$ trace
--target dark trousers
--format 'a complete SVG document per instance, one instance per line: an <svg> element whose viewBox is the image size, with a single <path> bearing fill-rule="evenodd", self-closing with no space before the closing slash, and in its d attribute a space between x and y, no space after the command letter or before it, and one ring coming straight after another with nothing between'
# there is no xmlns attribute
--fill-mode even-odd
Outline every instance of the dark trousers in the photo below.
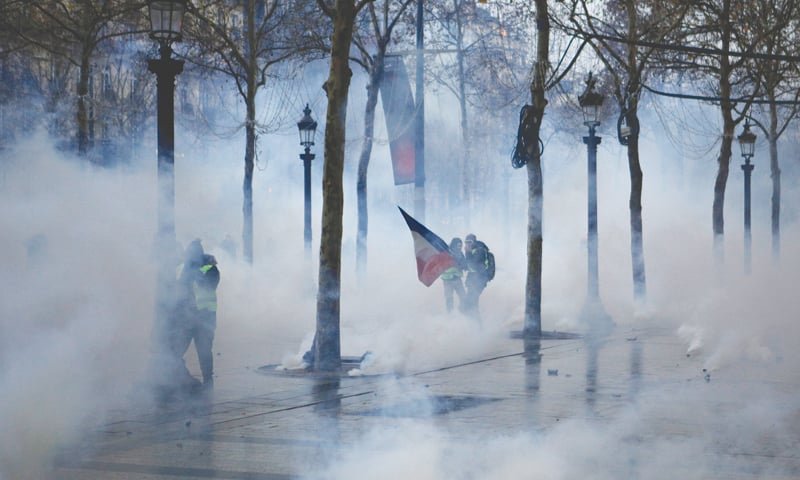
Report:
<svg viewBox="0 0 800 480"><path fill-rule="evenodd" d="M460 307L463 307L465 295L465 292L461 277L456 277L451 279L442 279L447 312L449 313L453 310L454 302L454 292L458 297Z"/></svg>
<svg viewBox="0 0 800 480"><path fill-rule="evenodd" d="M183 304L178 303L173 305L168 315L158 331L159 354L156 358L158 364L154 366L155 381L160 394L168 396L175 393L185 393L194 391L200 385L200 381L193 377L187 368L183 357L191 337L188 338L190 325L195 317L196 309L190 308Z"/></svg>
<svg viewBox="0 0 800 480"><path fill-rule="evenodd" d="M465 284L466 284L466 294L463 305L463 309L464 313L477 319L480 319L479 310L479 297L487 284L487 280L482 276L474 272L470 272L467 276Z"/></svg>
<svg viewBox="0 0 800 480"><path fill-rule="evenodd" d="M187 319L179 338L178 350L182 356L187 352L192 341L194 342L204 383L213 382L213 358L212 347L215 334L216 322L216 312L205 310L194 311L193 318Z"/></svg>

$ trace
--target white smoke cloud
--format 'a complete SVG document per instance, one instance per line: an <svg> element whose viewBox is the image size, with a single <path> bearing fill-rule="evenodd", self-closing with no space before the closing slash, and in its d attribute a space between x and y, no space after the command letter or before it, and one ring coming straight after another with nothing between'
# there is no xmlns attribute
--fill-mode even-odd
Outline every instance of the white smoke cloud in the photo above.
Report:
<svg viewBox="0 0 800 480"><path fill-rule="evenodd" d="M150 365L155 271L151 249L155 232L155 155L126 170L99 170L61 156L40 134L7 155L0 182L0 220L5 227L0 243L6 255L0 330L0 479L36 478L60 447L75 442L113 408L143 401L139 387ZM742 274L739 178L730 177L727 215L724 271L712 261L710 217L713 165L694 165L686 170L709 181L681 183L670 170L669 153L651 144L643 146L645 247L649 303L644 309L633 305L630 267L627 162L610 140L601 146L598 168L601 297L620 329L661 328L685 342L682 349L716 377L738 368L776 368L778 376L788 376L799 364L792 340L798 336L796 296L793 291L798 264L796 213L787 208L781 262L771 262L764 190L754 193L753 273ZM524 170L511 172L508 190L489 197L468 222L429 207L425 224L445 239L473 232L486 241L498 258L498 274L481 297L481 323L458 314L446 315L441 284L426 288L417 281L411 237L396 207L413 205L413 191L392 185L387 145L377 145L370 168L370 222L367 279L355 275L355 191L352 171L346 175L342 278L342 354L352 357L371 352L371 361L352 374L408 372L451 365L500 353L510 331L521 329L525 291L527 186ZM176 161L176 235L184 245L198 236L219 260L222 277L215 348L218 394L226 399L225 379L245 366L296 365L312 339L316 313L316 276L322 202L320 190L321 153L312 173L313 255L307 262L303 248L302 170L295 139L271 138L268 169L257 170L254 183L255 265L244 265L241 257L242 145L225 143L203 154L182 150ZM626 413L606 426L574 419L547 430L460 436L425 420L393 420L393 425L370 430L318 478L517 478L520 472L536 472L536 478L571 478L591 472L594 478L620 478L633 470L642 478L665 478L676 461L686 465L684 471L708 472L708 437L639 439L641 419L667 415L677 404L685 413L705 404L699 394L687 400L660 389L650 393L660 401ZM544 330L574 330L586 288L585 150L548 145L545 163L545 232L542 318ZM764 430L758 419L768 418L778 426L790 413L777 401L757 399L731 430L751 446ZM236 259L224 252L219 244L228 233L240 244ZM797 204L798 190L786 185L783 204ZM418 384L398 392L426 398ZM349 138L348 151L356 151L357 138ZM187 366L198 373L191 350ZM350 119L358 132L358 114Z"/></svg>
<svg viewBox="0 0 800 480"><path fill-rule="evenodd" d="M728 186L724 261L716 264L712 254L711 201L716 165L683 159L683 167L676 170L671 149L645 142L642 147L645 176L643 212L648 301L644 307L633 303L630 258L627 160L613 144L601 148L599 166L600 297L621 332L630 332L631 341L655 331L677 346L670 357L662 352L645 364L645 384L630 407L593 421L578 417L556 423L544 416L540 427L485 433L442 418L428 417L422 407L417 418L387 418L350 444L309 478L470 478L493 479L522 478L560 479L575 478L702 478L744 471L785 475L786 464L769 459L794 457L797 394L789 390L800 362L793 345L800 331L795 318L799 306L794 287L800 253L791 239L799 235L794 207L783 208L781 260L771 260L769 228L769 183L763 182L753 197L753 266L751 274L744 274L741 216L741 176L731 175ZM364 333L367 344L382 352L394 351L391 362L370 364L377 370L447 364L450 360L487 356L504 332L522 327L526 244L524 228L505 229L496 214L479 217L469 229L484 237L497 254L500 276L490 284L481 300L488 315L481 329L460 328L460 318L413 311L417 303L403 305L403 328L395 330L393 321ZM586 289L586 227L585 152L576 148L562 155L551 145L546 156L543 329L574 330ZM696 364L693 380L652 377L648 370L657 361ZM439 308L437 294L412 283L413 271L405 268L401 291L412 292L429 313ZM783 205L792 205L800 192L784 178ZM512 201L512 222L525 223L525 201ZM422 386L411 381L411 387L384 398L400 399L417 396ZM453 233L431 226L443 236ZM449 329L450 335L438 335L439 329ZM511 231L511 239L503 239L503 231ZM766 164L760 174L769 176Z"/></svg>
<svg viewBox="0 0 800 480"><path fill-rule="evenodd" d="M35 470L61 446L75 440L83 421L104 411L126 395L131 379L140 373L147 356L147 344L153 301L152 266L148 258L152 229L143 213L147 207L147 185L141 175L95 170L74 160L62 160L40 133L8 156L0 189L0 220L6 226L0 245L6 254L6 274L2 282L3 299L0 320L0 434L0 478L41 478Z"/></svg>

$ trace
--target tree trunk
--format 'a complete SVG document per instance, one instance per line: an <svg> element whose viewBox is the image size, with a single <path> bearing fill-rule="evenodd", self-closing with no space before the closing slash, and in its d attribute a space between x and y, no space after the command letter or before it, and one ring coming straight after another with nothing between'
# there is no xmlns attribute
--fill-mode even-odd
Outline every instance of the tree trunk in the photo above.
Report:
<svg viewBox="0 0 800 480"><path fill-rule="evenodd" d="M253 202L252 187L256 146L256 96L260 85L258 77L259 70L258 65L258 40L256 22L256 7L255 2L248 2L245 6L245 24L246 32L245 55L247 59L245 102L246 106L246 128L245 169L243 183L243 215L242 250L244 261L252 266L254 260L253 209Z"/></svg>
<svg viewBox="0 0 800 480"><path fill-rule="evenodd" d="M628 142L628 158L631 187L629 201L631 237L631 250L633 289L634 301L642 305L646 299L646 281L643 242L642 202L643 174L640 162L638 141L639 137L638 102L641 80L638 67L636 45L632 43L628 47L628 84L626 90L627 104L627 123L632 130ZM629 5L628 12L629 35L633 35L637 30L637 20L635 6Z"/></svg>
<svg viewBox="0 0 800 480"><path fill-rule="evenodd" d="M723 135L718 162L718 170L714 186L713 211L712 210L714 241L713 246L716 260L721 263L724 259L723 242L724 228L724 220L723 213L726 185L729 174L729 167L731 156L732 140L734 128L730 112L726 115L723 109L723 117L729 117L724 121L723 130ZM730 126L728 126L728 119L730 119Z"/></svg>
<svg viewBox="0 0 800 480"><path fill-rule="evenodd" d="M643 303L646 299L646 287L645 264L643 246L642 202L643 174L640 166L639 155L638 135L631 135L628 147L628 158L631 182L631 188L629 202L631 237L631 250L634 299L637 303ZM636 112L630 113L635 119Z"/></svg>
<svg viewBox="0 0 800 480"><path fill-rule="evenodd" d="M88 51L84 50L81 56L81 63L79 69L79 81L77 87L77 92L78 96L77 103L77 146L79 155L84 156L88 152L89 135L88 116L86 98L89 92L89 79L91 71L90 56Z"/></svg>
<svg viewBox="0 0 800 480"><path fill-rule="evenodd" d="M323 197L318 296L317 301L316 338L314 348L314 370L325 371L335 371L341 367L340 332L341 257L343 202L343 179L347 106L350 81L352 73L349 67L349 53L356 10L353 0L337 0L333 13L333 29L329 78L324 85L328 100L324 146Z"/></svg>
<svg viewBox="0 0 800 480"><path fill-rule="evenodd" d="M245 164L243 186L243 231L242 235L243 245L243 256L246 262L253 265L253 205L252 188L256 139L255 124L256 109L255 104L256 91L255 82L255 73L248 76L248 86L246 104L246 143L245 156L244 160Z"/></svg>
<svg viewBox="0 0 800 480"><path fill-rule="evenodd" d="M714 186L714 194L712 211L713 243L714 256L717 262L721 264L724 259L723 241L724 229L724 201L731 157L731 151L735 125L732 114L730 74L732 70L728 53L730 46L731 27L730 22L730 0L725 0L720 18L722 26L722 52L720 60L719 79L721 101L720 105L723 122L723 133L718 160L718 171Z"/></svg>
<svg viewBox="0 0 800 480"><path fill-rule="evenodd" d="M781 172L779 164L777 143L778 137L778 128L777 105L772 101L769 108L770 112L769 139L770 161L770 172L772 183L771 210L772 257L774 261L778 261L780 257L780 214L781 192ZM774 101L774 93L770 98Z"/></svg>
<svg viewBox="0 0 800 480"><path fill-rule="evenodd" d="M367 199L367 175L373 142L375 114L379 91L383 75L385 50L378 49L370 74L370 80L367 86L367 101L365 111L364 138L358 164L357 179L357 196L358 222L356 259L358 276L362 277L366 269L367 255L368 212Z"/></svg>
<svg viewBox="0 0 800 480"><path fill-rule="evenodd" d="M525 294L525 314L523 334L526 344L541 337L542 262L543 254L543 232L542 228L543 210L543 180L539 140L541 123L547 102L545 98L546 78L548 72L549 34L550 27L546 0L535 0L537 33L537 55L534 67L534 76L531 88L534 124L530 138L526 139L533 161L527 163L529 204L528 213L528 243L527 247L528 265Z"/></svg>

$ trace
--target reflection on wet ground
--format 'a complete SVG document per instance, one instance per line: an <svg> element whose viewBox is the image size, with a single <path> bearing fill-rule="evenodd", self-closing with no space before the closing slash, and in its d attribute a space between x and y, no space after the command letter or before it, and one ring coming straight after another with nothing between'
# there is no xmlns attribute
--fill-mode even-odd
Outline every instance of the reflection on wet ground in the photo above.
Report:
<svg viewBox="0 0 800 480"><path fill-rule="evenodd" d="M604 339L565 338L524 341L509 339L504 347L483 357L399 376L289 375L257 373L245 368L219 377L214 394L147 410L121 411L59 457L51 478L65 479L206 478L288 479L305 477L348 462L357 463L349 478L371 478L349 454L368 443L373 460L393 449L425 448L428 436L401 438L421 425L440 433L442 442L453 442L445 451L467 455L477 468L498 468L497 462L532 462L530 468L538 466L536 456L480 461L481 453L492 439L511 438L534 445L569 445L572 473L593 477L592 472L621 478L790 478L800 475L800 412L797 400L799 379L783 372L775 379L776 366L720 369L708 380L699 359L687 356L683 345L669 331L653 330L616 332ZM440 468L454 479L465 465L439 458ZM375 442L376 437L396 443ZM550 455L567 455L563 450Z"/></svg>

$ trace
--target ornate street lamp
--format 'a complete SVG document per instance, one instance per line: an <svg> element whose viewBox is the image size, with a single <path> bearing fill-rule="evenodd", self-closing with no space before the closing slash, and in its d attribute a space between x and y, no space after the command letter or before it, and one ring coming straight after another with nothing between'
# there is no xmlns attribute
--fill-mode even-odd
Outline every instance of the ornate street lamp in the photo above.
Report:
<svg viewBox="0 0 800 480"><path fill-rule="evenodd" d="M150 37L158 42L160 58L148 60L148 69L156 75L157 86L158 204L158 226L156 242L158 265L158 286L156 296L156 328L159 335L160 346L165 352L169 352L169 318L171 309L172 293L170 286L175 274L174 268L178 260L177 242L175 234L174 195L174 98L175 78L183 69L183 61L172 59L172 43L180 40L183 17L186 7L186 0L149 0L148 5L151 24ZM170 360L177 363L167 367L178 369L179 359L170 356Z"/></svg>
<svg viewBox="0 0 800 480"><path fill-rule="evenodd" d="M304 116L297 123L300 139L300 145L304 147L304 153L300 153L300 158L303 162L304 172L304 240L306 257L310 259L311 253L311 161L315 158L314 154L310 153L310 147L314 144L314 140L317 126L317 122L310 116L311 112L308 103L304 110Z"/></svg>
<svg viewBox="0 0 800 480"><path fill-rule="evenodd" d="M595 82L590 71L586 84L586 89L579 97L579 103L583 112L584 123L588 128L588 135L582 138L587 147L588 156L587 183L588 194L587 199L588 220L587 237L587 298L581 313L581 321L589 327L591 333L600 333L606 331L613 323L609 315L605 312L599 296L597 215L597 169L596 165L597 147L601 142L601 137L595 135L595 128L600 125L600 109L605 98L595 90Z"/></svg>
<svg viewBox="0 0 800 480"><path fill-rule="evenodd" d="M738 140L740 145L741 151L742 156L748 161L754 154L754 149L757 136L750 129L749 117L745 123L743 132L738 136Z"/></svg>
<svg viewBox="0 0 800 480"><path fill-rule="evenodd" d="M740 166L744 173L744 265L745 273L750 273L751 267L751 173L754 168L750 161L754 154L754 149L757 136L750 130L749 118L745 120L744 130L738 137L742 155L746 162Z"/></svg>
<svg viewBox="0 0 800 480"><path fill-rule="evenodd" d="M600 110L604 100L604 96L595 90L595 85L596 81L593 77L591 71L587 77L586 88L583 93L579 96L579 103L583 113L584 121L584 125L588 126L592 131L595 127L600 125Z"/></svg>
<svg viewBox="0 0 800 480"><path fill-rule="evenodd" d="M174 42L179 42L182 38L182 27L183 19L186 7L186 0L151 0L148 4L149 14L151 25L151 38L158 41L160 45L169 45Z"/></svg>
<svg viewBox="0 0 800 480"><path fill-rule="evenodd" d="M157 129L159 196L158 209L158 231L161 248L168 247L175 243L174 206L174 99L175 77L183 71L183 61L171 58L172 51L171 44L181 39L181 31L186 4L186 0L152 0L148 3L151 25L150 37L159 43L160 58L148 60L148 69L157 76Z"/></svg>

